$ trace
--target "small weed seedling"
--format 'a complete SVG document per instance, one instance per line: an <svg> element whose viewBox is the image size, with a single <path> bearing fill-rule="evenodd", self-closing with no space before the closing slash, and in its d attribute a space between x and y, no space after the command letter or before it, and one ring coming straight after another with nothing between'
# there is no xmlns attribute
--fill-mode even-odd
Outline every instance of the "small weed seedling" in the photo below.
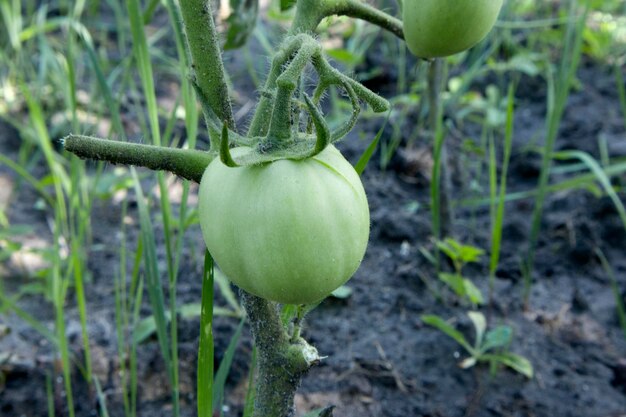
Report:
<svg viewBox="0 0 626 417"><path fill-rule="evenodd" d="M452 261L454 268L454 273L443 272L439 272L438 278L453 290L456 295L462 299L468 299L473 305L480 305L484 303L484 298L480 290L476 287L472 281L462 276L462 269L465 264L472 262L478 262L481 257L484 253L482 249L467 245L463 245L451 238L446 238L445 240L436 242L437 248L444 253Z"/></svg>
<svg viewBox="0 0 626 417"><path fill-rule="evenodd" d="M469 311L468 315L475 329L475 341L473 347L467 340L464 335L440 317L436 315L424 315L420 318L425 323L436 328L453 339L463 347L470 356L459 363L460 367L464 369L471 368L479 362L488 362L494 372L498 364L504 365L529 378L533 378L533 367L529 360L521 356L507 351L512 339L512 330L510 326L501 325L487 331L487 324L485 316L481 312Z"/></svg>

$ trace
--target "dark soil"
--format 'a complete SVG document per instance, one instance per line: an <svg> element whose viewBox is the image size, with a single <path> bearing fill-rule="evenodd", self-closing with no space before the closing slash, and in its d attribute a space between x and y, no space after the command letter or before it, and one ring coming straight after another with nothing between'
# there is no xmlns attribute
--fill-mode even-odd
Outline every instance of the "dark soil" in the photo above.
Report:
<svg viewBox="0 0 626 417"><path fill-rule="evenodd" d="M465 371L457 365L466 355L454 341L420 321L421 314L437 314L452 321L471 340L474 334L465 313L470 309L443 291L443 303L424 285L425 281L438 288L432 265L420 254L420 248L432 249L428 183L418 169L406 169L412 152L403 148L387 171L380 171L374 158L363 177L370 204L372 223L370 245L361 267L349 284L353 294L347 299L330 298L308 316L304 335L326 358L305 377L297 398L300 412L334 403L338 417L459 417L463 416L568 417L617 417L626 415L626 338L620 329L610 280L594 252L598 247L606 254L622 290L626 289L626 234L611 200L578 189L551 194L546 202L529 306L523 309L520 264L525 255L534 200L522 199L506 204L502 254L496 280L493 306L484 309L492 326L505 323L515 329L511 350L530 359L536 374L532 381L503 367L493 375L485 364ZM87 293L94 370L106 394L110 415L122 416L115 332L113 276L119 264L121 205L110 200L97 200L91 217L94 239L89 259L90 276ZM9 361L0 365L5 380L0 386L0 417L47 416L46 377L50 379L57 415L66 415L59 361L49 343L15 314L1 315L0 320L12 332L0 340L0 355L10 353ZM598 157L598 137L605 136L612 157L626 156L625 129L612 74L599 64L587 63L578 73L582 87L571 95L557 143L557 149L581 149ZM523 79L517 93L516 134L509 178L509 191L526 191L536 186L540 159L527 148L531 138L543 139L546 94L539 79ZM139 416L170 416L171 406L165 371L156 340L151 339L139 347ZM17 186L9 200L11 224L30 224L35 230L22 239L52 241L46 212L36 209L37 193L1 166L0 176ZM195 376L199 319L180 320L180 360L182 415L195 416ZM179 304L200 302L202 261L197 249L203 246L198 226L188 231L178 290ZM457 205L453 231L459 241L488 249L490 242L490 219L488 207L471 208ZM251 349L249 334L244 335L229 378L225 416L240 415ZM54 324L53 306L40 294L22 296L18 305L53 330ZM73 378L78 417L97 414L97 398L76 370ZM0 271L8 294L38 281L10 262ZM73 354L81 358L80 325L72 291L67 302L67 330ZM215 323L217 365L238 322L220 316ZM355 162L368 144L355 133L340 146L347 158ZM16 133L4 124L0 126L0 151L16 159ZM487 294L487 256L482 263L466 268L465 273ZM466 171L452 174L464 178L472 175L472 165L453 163ZM468 196L463 182L454 190L455 201ZM134 248L137 222L130 226L129 248ZM464 136L476 136L475 125L462 126ZM379 125L363 122L360 130L376 132ZM242 88L241 104L253 90ZM233 74L240 68L232 58ZM136 210L131 206L130 217L137 218Z"/></svg>

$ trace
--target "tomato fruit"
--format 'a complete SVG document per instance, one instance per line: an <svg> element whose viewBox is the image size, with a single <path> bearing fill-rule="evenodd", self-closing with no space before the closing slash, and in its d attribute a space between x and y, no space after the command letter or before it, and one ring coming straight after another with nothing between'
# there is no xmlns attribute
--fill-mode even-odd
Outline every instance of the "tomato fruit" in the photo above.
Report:
<svg viewBox="0 0 626 417"><path fill-rule="evenodd" d="M364 255L369 236L369 210L365 193L359 176L347 160L331 145L315 157L298 161L285 159L261 165L242 167L227 167L217 158L209 164L202 178L199 191L199 217L205 243L220 268L233 283L250 293L269 300L291 304L305 304L317 302L327 296L351 277L359 266ZM246 149L237 147L231 151L234 156Z"/></svg>
<svg viewBox="0 0 626 417"><path fill-rule="evenodd" d="M470 48L483 39L493 27L503 3L503 0L403 0L403 23L405 40L409 49L414 55L424 58L442 57L452 55Z"/></svg>

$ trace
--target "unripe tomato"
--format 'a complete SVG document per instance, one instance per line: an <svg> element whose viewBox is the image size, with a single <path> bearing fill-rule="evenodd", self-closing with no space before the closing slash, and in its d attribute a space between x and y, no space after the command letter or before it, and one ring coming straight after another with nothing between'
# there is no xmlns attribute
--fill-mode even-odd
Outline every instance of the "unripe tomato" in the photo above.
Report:
<svg viewBox="0 0 626 417"><path fill-rule="evenodd" d="M221 270L239 287L257 296L277 302L293 304L308 304L321 300L349 279L357 269L364 255L369 235L369 211L366 197L360 178L348 161L332 146L328 146L324 151L312 158L299 161L281 160L266 164L246 167L227 167L217 158L209 164L201 181L199 193L199 217L205 243ZM232 151L235 156L246 148L238 148Z"/></svg>
<svg viewBox="0 0 626 417"><path fill-rule="evenodd" d="M463 51L475 45L487 35L494 25L504 0L403 0L403 24L405 40L410 51L418 57L431 58L449 56Z"/></svg>

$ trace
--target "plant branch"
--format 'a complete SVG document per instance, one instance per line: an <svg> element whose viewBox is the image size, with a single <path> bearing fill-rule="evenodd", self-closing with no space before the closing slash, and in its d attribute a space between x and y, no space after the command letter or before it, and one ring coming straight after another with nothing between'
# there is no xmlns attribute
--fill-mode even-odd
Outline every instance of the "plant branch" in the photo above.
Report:
<svg viewBox="0 0 626 417"><path fill-rule="evenodd" d="M369 22L389 31L398 37L404 40L403 27L402 21L370 5L359 0L298 0L296 15L290 32L293 34L304 32L313 32L324 18L335 15L342 15L363 20Z"/></svg>
<svg viewBox="0 0 626 417"><path fill-rule="evenodd" d="M333 0L325 0L324 3L326 16L337 15L342 15L363 20L378 26L392 33L401 39L404 39L403 26L402 21L370 5L359 0L345 0L341 1Z"/></svg>
<svg viewBox="0 0 626 417"><path fill-rule="evenodd" d="M223 63L219 44L219 40L213 19L210 0L180 0L180 4L187 41L192 61L191 67L195 74L195 81L203 98L222 122L226 124L230 129L235 130L235 125Z"/></svg>
<svg viewBox="0 0 626 417"><path fill-rule="evenodd" d="M105 161L115 164L121 164L141 166L154 170L169 171L183 178L199 183L207 166L214 159L215 154L196 150L182 149L124 142L87 136L70 134L61 141L65 149L81 158Z"/></svg>
<svg viewBox="0 0 626 417"><path fill-rule="evenodd" d="M255 404L253 417L291 417L295 415L294 397L302 377L310 368L320 360L316 349L301 338L291 341L282 324L277 303L271 302L241 291L242 302L246 310L258 355L258 382L256 386Z"/></svg>

